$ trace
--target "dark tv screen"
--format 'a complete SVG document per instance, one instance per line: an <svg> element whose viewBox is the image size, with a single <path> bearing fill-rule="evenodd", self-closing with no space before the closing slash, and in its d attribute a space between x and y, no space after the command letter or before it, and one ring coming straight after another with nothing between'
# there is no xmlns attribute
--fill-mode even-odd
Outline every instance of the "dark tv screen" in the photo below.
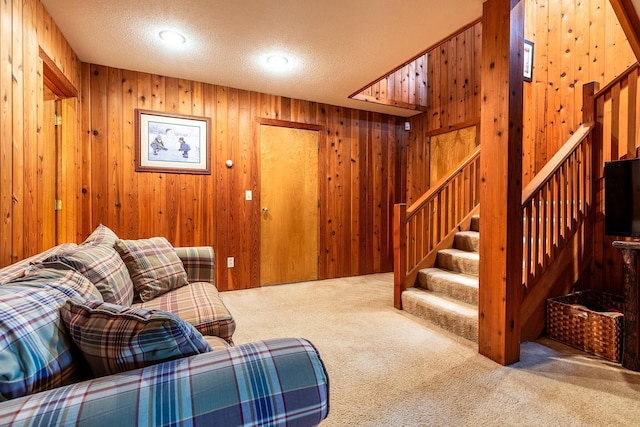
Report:
<svg viewBox="0 0 640 427"><path fill-rule="evenodd" d="M640 159L629 159L606 162L604 168L605 192L605 234L611 236L640 237Z"/></svg>

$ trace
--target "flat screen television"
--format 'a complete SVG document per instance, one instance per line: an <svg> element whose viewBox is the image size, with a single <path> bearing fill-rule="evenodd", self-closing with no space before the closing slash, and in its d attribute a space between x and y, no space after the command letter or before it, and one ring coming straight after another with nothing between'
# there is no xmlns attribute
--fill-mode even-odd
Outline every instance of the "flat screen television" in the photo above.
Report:
<svg viewBox="0 0 640 427"><path fill-rule="evenodd" d="M640 158L606 162L604 167L605 203L605 234L611 236L640 237Z"/></svg>

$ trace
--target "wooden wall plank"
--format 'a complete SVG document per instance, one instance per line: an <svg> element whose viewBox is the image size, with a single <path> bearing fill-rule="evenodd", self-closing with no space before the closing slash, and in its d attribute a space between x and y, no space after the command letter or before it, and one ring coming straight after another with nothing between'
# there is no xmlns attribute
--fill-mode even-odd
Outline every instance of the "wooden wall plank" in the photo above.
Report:
<svg viewBox="0 0 640 427"><path fill-rule="evenodd" d="M38 73L39 67L39 59L31 54L38 48L36 28L37 18L37 0L24 1L23 21L24 41L22 48L24 67L24 83L23 96L25 105L29 105L24 114L24 131L23 136L24 152L24 181L25 189L22 213L24 220L24 224L30 224L24 230L24 256L30 256L42 250L38 237L41 230L37 225L40 219L38 211L32 208L37 205L37 163L32 160L37 158L38 136L38 111L39 105L42 101L40 90L41 78Z"/></svg>
<svg viewBox="0 0 640 427"><path fill-rule="evenodd" d="M12 262L12 255L13 229L12 189L13 171L13 123L12 68L11 58L12 50L12 2L0 2L0 9L0 265L6 265Z"/></svg>
<svg viewBox="0 0 640 427"><path fill-rule="evenodd" d="M13 231L12 236L12 260L15 261L25 257L24 238L25 228L23 211L24 213L25 191L24 172L25 164L23 139L24 135L24 119L25 105L29 106L28 99L25 104L24 93L25 89L24 84L23 43L23 0L13 0L12 21L12 52L11 56L12 74L12 106L13 110L12 117L12 138L13 150L12 159L13 163L12 190Z"/></svg>
<svg viewBox="0 0 640 427"><path fill-rule="evenodd" d="M96 223L103 223L110 227L115 227L109 215L109 187L110 179L108 169L108 131L107 110L108 100L107 96L108 70L105 66L92 66L91 73L91 130L92 136L91 140L92 152L92 209Z"/></svg>
<svg viewBox="0 0 640 427"><path fill-rule="evenodd" d="M580 114L575 114L571 107L576 100L576 91L581 97L582 87L577 91L575 89L575 63L577 59L574 52L576 39L576 23L575 0L562 0L560 10L563 18L559 27L561 42L561 46L559 58L560 62L559 88L561 93L560 98L560 103L557 113L557 120L561 137L554 140L550 146L552 152L555 153L563 145L565 141L577 128L577 124L580 118Z"/></svg>
<svg viewBox="0 0 640 427"><path fill-rule="evenodd" d="M92 146L91 141L92 137L91 114L91 66L83 63L81 73L80 99L81 103L80 134L79 137L81 160L81 170L79 179L80 183L80 210L76 222L78 226L76 233L76 241L82 241L89 235L85 235L85 230L90 230L94 223L93 219L92 204L92 184L91 180L92 160Z"/></svg>
<svg viewBox="0 0 640 427"><path fill-rule="evenodd" d="M358 136L359 128L358 111L352 110L350 116L351 127L349 137L350 145L350 155L348 160L350 171L350 191L351 195L349 204L351 221L350 226L350 248L351 258L350 269L351 267L350 275L355 275L362 263L360 239L361 234L361 200L364 196L360 190L362 179L360 165L363 161L361 154L361 147L365 145Z"/></svg>
<svg viewBox="0 0 640 427"><path fill-rule="evenodd" d="M122 124L123 113L122 108L123 101L122 96L122 70L110 68L106 71L107 77L106 88L107 92L106 97L107 101L106 110L107 127L106 132L106 156L107 162L106 166L108 175L107 202L110 213L109 217L111 226L119 230L124 228L125 220L123 209L123 198L124 191L123 172L123 163L122 159L124 149L123 145Z"/></svg>
<svg viewBox="0 0 640 427"><path fill-rule="evenodd" d="M122 108L120 109L122 126L122 141L121 145L122 155L122 172L123 192L121 200L121 207L123 219L121 226L124 231L123 235L130 236L134 236L139 229L140 225L140 219L138 214L140 207L140 201L136 190L138 186L138 174L127 165L135 164L136 153L135 152L135 116L133 113L138 105L138 78L137 73L126 70L122 72L122 81L120 86L122 103Z"/></svg>

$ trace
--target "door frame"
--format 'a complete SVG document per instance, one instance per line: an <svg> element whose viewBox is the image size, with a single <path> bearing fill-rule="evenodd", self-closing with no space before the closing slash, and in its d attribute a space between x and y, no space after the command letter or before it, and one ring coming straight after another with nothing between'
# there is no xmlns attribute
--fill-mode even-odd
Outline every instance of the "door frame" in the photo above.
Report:
<svg viewBox="0 0 640 427"><path fill-rule="evenodd" d="M79 215L79 204L77 191L79 182L79 178L75 171L80 164L79 154L77 153L78 121L80 107L78 90L43 48L39 46L39 69L41 77L39 82L40 98L39 102L44 103L44 87L46 87L57 97L55 114L61 116L62 123L55 128L56 140L56 153L55 200L62 201L62 210L54 211L54 238L55 244L75 241L83 236L81 225L75 220L79 217L86 218L90 221L91 210L86 211L84 215ZM54 200L49 201L43 201L45 206L49 203L53 206Z"/></svg>
<svg viewBox="0 0 640 427"><path fill-rule="evenodd" d="M324 234L324 227L323 214L326 210L323 195L325 194L327 185L325 177L326 173L325 149L326 145L326 127L322 125L309 124L276 119L258 118L256 123L257 127L255 134L257 143L256 150L258 154L257 193L257 200L261 201L261 189L262 167L260 159L261 146L260 135L261 135L260 128L263 125L305 130L318 131L318 207L318 246L317 250L318 262L318 280L326 279L326 263L320 253L321 249L326 246ZM261 207L257 202L254 207L254 214L259 219ZM258 221L258 235L261 239L262 221ZM258 241L258 266L261 261L260 245ZM258 271L257 287L261 282L260 271Z"/></svg>

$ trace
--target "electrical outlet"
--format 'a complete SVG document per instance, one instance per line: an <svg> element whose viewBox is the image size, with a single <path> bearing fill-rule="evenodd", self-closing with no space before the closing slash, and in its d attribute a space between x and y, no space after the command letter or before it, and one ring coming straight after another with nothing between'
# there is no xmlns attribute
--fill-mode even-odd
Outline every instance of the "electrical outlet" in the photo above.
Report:
<svg viewBox="0 0 640 427"><path fill-rule="evenodd" d="M235 262L234 257L228 257L227 260L227 267L230 268L234 268Z"/></svg>
<svg viewBox="0 0 640 427"><path fill-rule="evenodd" d="M252 199L252 191L250 190L246 190L245 194L246 196L246 201L251 201Z"/></svg>

